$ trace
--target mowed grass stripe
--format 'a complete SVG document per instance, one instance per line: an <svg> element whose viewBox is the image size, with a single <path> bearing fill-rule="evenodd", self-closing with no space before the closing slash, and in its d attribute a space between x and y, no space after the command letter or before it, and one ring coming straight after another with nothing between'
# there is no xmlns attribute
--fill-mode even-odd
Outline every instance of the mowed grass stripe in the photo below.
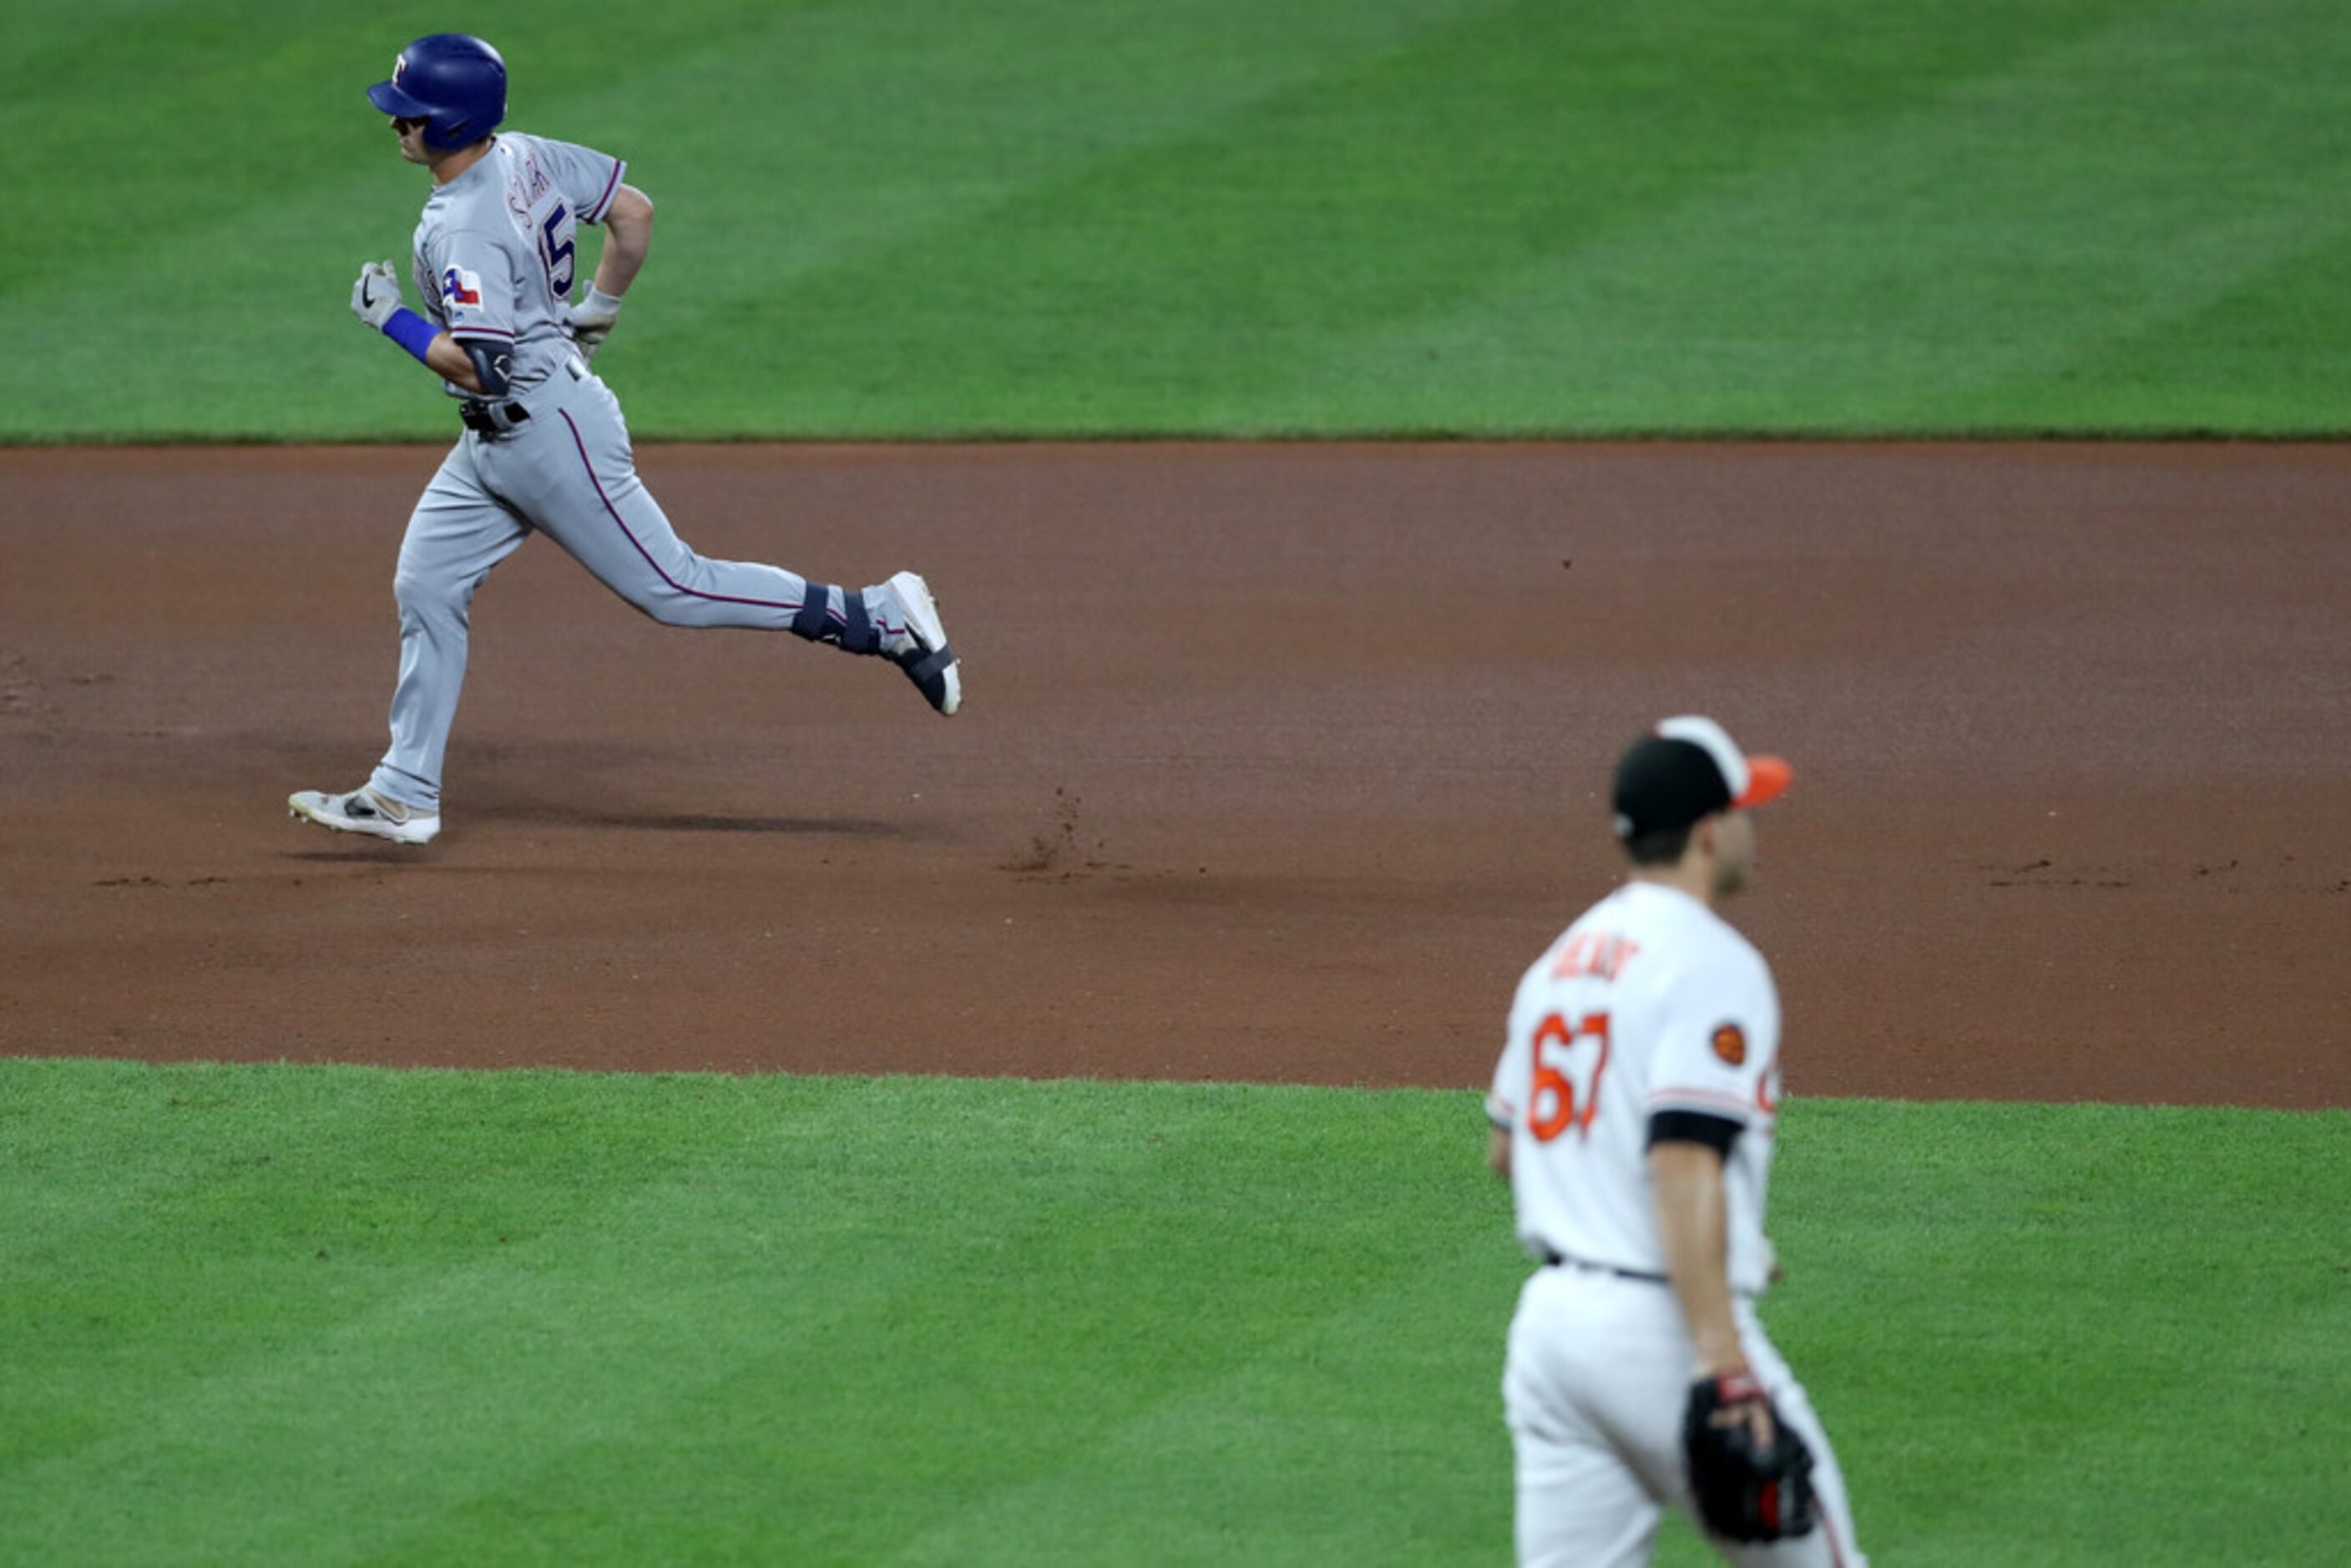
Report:
<svg viewBox="0 0 2351 1568"><path fill-rule="evenodd" d="M404 256L430 182L398 159L363 88L385 75L412 23L365 25L284 0L259 0L231 17L195 1L97 10L39 0L12 15L10 28L23 42L0 126L21 158L28 218L26 256L0 296L0 438L249 436L266 440L447 434L448 412L430 382L367 337L340 306L361 260ZM564 5L521 0L498 12L509 45L536 78L515 93L516 119L568 120L584 95L608 91L616 58L647 69L678 53L738 49L744 30L772 26L777 7L724 0L684 0L657 8Z"/></svg>
<svg viewBox="0 0 2351 1568"><path fill-rule="evenodd" d="M1364 1289L1388 1289L1398 1263L1363 1270L1368 1284L1332 1291L1322 1254L1361 1230L1371 1215L1332 1221L1314 1199L1295 1218L1250 1218L1260 1206L1295 1204L1293 1193L1224 1195L1223 1166L1292 1131L1294 1103L1226 1105L1216 1127L1126 1104L1116 1090L1072 1087L1048 1110L1024 1092L957 1103L954 1090L919 1092L914 1109L931 1126L827 1166L858 1211L841 1232L862 1258L877 1248L893 1279L888 1291L871 1292L860 1260L849 1301L831 1299L806 1328L784 1299L785 1329L729 1346L735 1372L711 1397L767 1406L728 1415L667 1470L731 1475L746 1442L787 1455L726 1550L763 1556L787 1537L797 1561L969 1561L977 1543L1001 1540L1000 1561L1056 1550L1052 1521L998 1518L1001 1496L1061 1495L1071 1477L1099 1484L1121 1431L1267 1357L1288 1364L1287 1343L1311 1333ZM695 1520L589 1504L549 1508L544 1528L559 1556L658 1554ZM1286 1243L1306 1266L1246 1290L1249 1311L1233 1312L1220 1218L1256 1235L1240 1257ZM977 1204L923 1154L977 1135L1012 1150L1008 1163L985 1173L989 1199ZM562 1497L580 1459L568 1454L468 1506L492 1530L519 1498ZM1170 1502L1157 1450L1113 1480L1121 1495ZM1184 1511L1220 1514L1217 1487L1200 1477L1183 1489ZM1081 1513L1061 1542L1074 1552L1099 1527ZM1123 1528L1165 1561L1138 1515ZM1447 1260L1400 1260L1427 1275ZM857 1196L870 1184L878 1193L869 1214ZM1326 1235L1282 1234L1321 1221ZM843 1511L841 1498L868 1498L864 1510ZM1320 1160L1312 1135L1298 1160Z"/></svg>
<svg viewBox="0 0 2351 1568"><path fill-rule="evenodd" d="M406 1542L426 1557L525 1532L560 1552L625 1552L734 1530L772 1541L781 1525L813 1560L869 1561L892 1532L1041 1469L1066 1468L1102 1426L1206 1381L1346 1304L1324 1260L1334 1248L1374 1260L1399 1243L1290 1186L1232 1193L1222 1173L1237 1153L1272 1144L1301 1092L1220 1100L1213 1120L1176 1112L1172 1133L1119 1091L1072 1089L1041 1107L1029 1090L929 1084L862 1093L853 1110L792 1088L747 1130L725 1081L670 1082L634 1116L574 1079L518 1100L527 1081L488 1082L482 1105L455 1124L502 1125L513 1148L560 1155L531 1177L475 1148L435 1149L406 1116L385 1119L381 1145L340 1126L323 1150L302 1135L305 1074L281 1073L251 1109L283 1151L260 1168L307 1190L355 1158L381 1168L326 1178L324 1194L356 1187L360 1223L338 1231L296 1197L301 1228L265 1227L250 1247L210 1242L214 1263L189 1280L177 1241L99 1228L87 1239L87 1258L134 1260L118 1285L138 1303L171 1296L153 1348L178 1396L150 1391L139 1414L67 1457L30 1440L0 1494L55 1495L74 1486L176 1500L161 1512L117 1511L112 1531L67 1514L28 1547L214 1545L228 1554L340 1555L309 1533L321 1501L334 1501L356 1545ZM1306 1260L1304 1271L1250 1289L1245 1313L1227 1310L1225 1223ZM610 1187L601 1202L558 1205L531 1239L488 1235L487 1190L532 1190L544 1176L557 1192ZM254 1325L243 1365L219 1357L216 1299L247 1285L295 1321ZM389 1224L371 1192L444 1182L455 1201ZM305 1296L334 1302L357 1290L367 1306L304 1321ZM711 1487L743 1494L734 1511L704 1518ZM45 1391L70 1407L87 1362ZM205 1347L202 1366L173 1365L183 1341ZM31 1312L18 1343L39 1344L46 1313ZM1327 1137L1301 1139L1294 1160L1320 1160ZM255 1184L239 1180L232 1201L250 1209ZM891 1506L902 1492L925 1499L919 1512ZM106 1342L109 1323L68 1338ZM1384 1282L1389 1267L1349 1266Z"/></svg>
<svg viewBox="0 0 2351 1568"><path fill-rule="evenodd" d="M2053 368L2045 362L2022 365L2005 379L1955 391L1954 411L1973 427L2013 428L2027 422L2052 428L2078 417L2077 392L2095 386L2105 431L2147 433L2180 429L2185 407L2199 429L2277 436L2300 433L2338 436L2346 423L2336 384L2280 371L2282 361L2305 359L2313 345L2351 343L2351 291L2340 284L2351 272L2351 237L2342 215L2351 204L2338 181L2335 198L2323 213L2308 214L2301 235L2286 235L2274 216L2261 220L2262 235L2274 243L2267 267L2251 267L2251 251L2225 236L2197 236L2199 248L2236 252L2227 271L2166 300L2167 309L2144 314L2129 324L2108 319L2071 363Z"/></svg>
<svg viewBox="0 0 2351 1568"><path fill-rule="evenodd" d="M26 216L21 258L0 294L0 436L173 436L242 430L265 437L311 429L318 408L339 410L354 431L390 391L329 309L344 297L359 261L405 251L399 211L422 204L416 173L385 156L387 134L358 92L385 73L402 38L375 42L344 18L279 0L256 0L233 15L193 2L87 6L38 0L9 10L0 60L0 123ZM516 19L554 25L556 7L513 6Z"/></svg>
<svg viewBox="0 0 2351 1568"><path fill-rule="evenodd" d="M366 85L389 75L395 52L412 37L409 21L326 16L298 0L246 0L233 17L198 0L98 6L36 0L10 10L0 35L0 128L12 151L12 177L44 199L27 206L25 257L8 278L8 305L90 300L138 305L119 284L144 279L145 292L160 292L159 263L172 263L183 287L175 302L190 317L222 312L293 325L277 288L310 274L316 256L245 245L225 255L187 244L299 215L335 239L384 230L405 238L429 186L426 174L398 161L382 118L364 99ZM496 16L518 77L511 101L517 119L587 112L592 98L623 95L613 64L653 76L671 58L764 50L779 17L821 10L814 0L749 5L739 0L673 0L659 9L512 0ZM221 294L185 291L189 277L245 286ZM596 23L593 39L577 26L584 16Z"/></svg>
<svg viewBox="0 0 2351 1568"><path fill-rule="evenodd" d="M295 1420L315 1405L354 1412L372 1434L376 1416L435 1377L417 1377L406 1354L446 1341L460 1356L472 1346L456 1330L470 1312L492 1312L526 1341L538 1336L580 1269L559 1254L614 1233L602 1216L676 1170L700 1168L734 1135L723 1079L643 1102L624 1081L583 1081L559 1094L485 1078L467 1092L430 1075L381 1074L359 1084L293 1070L162 1075L121 1064L87 1064L60 1078L10 1084L5 1122L7 1292L0 1301L7 1343L38 1349L0 1399L40 1404L60 1390L74 1396L52 1406L68 1430L0 1425L7 1469L146 1469L160 1449L193 1467L246 1462L205 1439L228 1409L263 1426ZM106 1392L120 1376L137 1407L135 1422L92 1422L84 1392ZM844 1086L810 1080L797 1099L814 1122ZM375 1380L390 1364L392 1384L335 1395L337 1379ZM245 1515L266 1520L274 1500L261 1497Z"/></svg>
<svg viewBox="0 0 2351 1568"><path fill-rule="evenodd" d="M1853 49L1811 122L1776 118L1778 158L1671 186L1640 223L1612 223L1586 183L1562 192L1563 244L1471 298L1346 345L1260 402L1282 427L1312 420L1331 386L1385 387L1398 416L1415 401L1463 410L1466 429L1713 433L1779 430L2033 433L2053 429L2335 428L2351 411L2337 379L2279 372L2287 344L2294 279L2316 277L2351 225L2351 149L2329 84L2351 68L2351 29L2324 0L2272 0L2250 21L2242 5L2210 4L2111 9L2086 36L2043 33L2039 49L2005 61L1959 50L1946 74L1905 73L1908 96L1864 119L1850 78L1884 38L1821 39L1824 57ZM2193 329L2212 303L2258 280L2252 319L2229 333ZM2168 351L2110 374L2101 362L2117 345L2159 340ZM2091 8L2043 8L2083 26ZM1790 86L1799 102L1826 72Z"/></svg>
<svg viewBox="0 0 2351 1568"><path fill-rule="evenodd" d="M946 1564L972 1560L974 1542L985 1543L980 1560L1013 1564L1033 1551L1066 1561L1092 1561L1104 1519L1117 1519L1137 1559L1165 1564L1405 1563L1507 1558L1510 1446L1499 1418L1499 1345L1494 1321L1464 1311L1464 1281L1493 1282L1503 1303L1524 1271L1514 1258L1496 1282L1493 1236L1483 1228L1446 1243L1433 1237L1417 1265L1383 1270L1388 1281L1220 1376L1204 1379L1138 1411L1060 1469L990 1494L978 1508L946 1517L889 1560L896 1563ZM1234 1267L1266 1266L1239 1250ZM1441 1341L1430 1327L1451 1325Z"/></svg>
<svg viewBox="0 0 2351 1568"><path fill-rule="evenodd" d="M775 1556L814 1562L1488 1562L1508 1550L1508 1460L1495 1392L1502 1330L1523 1273L1472 1093L1057 1082L435 1073L0 1061L0 1557L64 1562ZM1792 1270L1766 1315L1833 1424L1873 1550L1905 1563L2154 1561L2174 1547L2228 1561L2308 1562L2321 1552L2351 1444L2337 1423L2281 1423L2281 1404L2331 1409L2351 1395L2339 1347L2351 1322L2351 1114L1795 1102L1775 1187L1775 1230ZM2181 1514L2158 1506L2219 1437L2262 1460Z"/></svg>
<svg viewBox="0 0 2351 1568"><path fill-rule="evenodd" d="M2306 1384L2330 1403L2351 1394L2351 1364L2328 1349L2351 1336L2351 1113L2287 1114L2190 1108L1900 1103L1802 1102L1774 1169L1774 1229L1792 1274L1766 1304L1767 1321L1834 1424L1852 1401L1880 1411L1886 1427L1865 1440L1832 1426L1865 1502L1864 1525L1890 1515L1907 1523L1896 1562L1938 1563L2323 1562L2340 1526L2334 1478L2351 1458L2351 1437L2278 1415L2286 1386ZM2160 1472L2195 1449L2261 1454L2185 1508L2165 1508L2175 1486Z"/></svg>
<svg viewBox="0 0 2351 1568"><path fill-rule="evenodd" d="M683 338L667 353L701 429L787 434L765 398L803 352L776 307L781 284L806 265L853 268L860 255L1137 141L1178 133L1284 83L1491 0L1413 0L1364 13L1329 4L1271 16L1228 0L1180 0L1141 22L1122 8L1048 3L946 12L926 5L758 6L692 0L657 12L592 5L504 12L516 126L618 152L669 209L637 317L674 310ZM284 7L266 48L244 45L199 7L83 32L50 15L40 37L83 39L66 93L36 89L0 121L29 137L28 167L54 198L35 204L34 261L12 286L0 319L0 435L246 434L284 439L444 434L447 413L397 357L369 347L340 306L360 259L403 255L427 186L392 154L381 121L360 95L407 35L388 33L361 50L348 26ZM299 367L301 395L257 373L252 354L266 342L270 364ZM894 301L874 287L859 303L867 319L888 320ZM191 124L230 126L218 141L166 132ZM904 390L909 367L893 358L874 378ZM646 387L652 430L665 423L659 384ZM162 358L122 355L125 340L162 346ZM158 287L158 276L209 280L210 287ZM90 75L112 57L113 93Z"/></svg>
<svg viewBox="0 0 2351 1568"><path fill-rule="evenodd" d="M1171 2L1146 10L1040 0L988 8L689 0L656 10L534 2L499 14L517 71L516 123L621 151L664 206L656 256L608 362L641 434L847 436L954 434L2327 430L2346 423L2339 306L2329 303L2351 163L2334 86L2351 64L2351 15L2315 0L1864 5L1817 0L1764 8L1687 0L1613 10L1531 0ZM445 435L446 410L396 352L368 341L340 306L358 259L402 250L423 188L357 96L398 43L274 0L232 26L194 4L81 11L44 0L5 24L24 64L0 67L0 131L20 152L26 257L0 293L0 439L188 434L301 438Z"/></svg>
<svg viewBox="0 0 2351 1568"><path fill-rule="evenodd" d="M704 235L722 226L727 240L647 286L661 305L664 340L611 364L628 378L633 420L653 434L938 434L1019 423L1027 388L1092 365L1065 360L1074 343L1130 340L1139 323L1165 321L1147 278L1123 271L1153 258L1120 245L1124 212L1144 210L1157 193L1127 186L1122 172L1164 145L1193 146L1267 102L1468 17L1509 10L1506 0L1416 0L1375 5L1238 6L1229 0L1190 0L1149 9L1035 4L955 17L961 43L946 47L935 6L904 0L777 32L769 50L686 62L668 85L716 109L696 122L648 128L640 170ZM1119 253L1110 270L1092 254L1034 264L1066 236L1065 193L1103 183L1122 195L1092 242ZM762 373L747 387L737 371L747 340L771 349Z"/></svg>
<svg viewBox="0 0 2351 1568"><path fill-rule="evenodd" d="M1640 7L1598 15L1587 7L1522 5L1469 17L1200 127L1196 135L1130 151L958 225L796 287L778 306L810 352L782 396L796 427L851 434L889 390L851 383L869 354L895 341L932 393L937 426L978 434L1042 426L1107 434L1186 425L1238 434L1567 429L1609 401L1626 368L1573 351L1607 310L1565 313L1519 291L1591 254L1593 270L1635 290L1648 286L1651 231L1670 225L1678 265L1753 266L1757 234L1729 225L1691 236L1675 220L1698 194L1774 182L1824 137L1872 143L1916 102L2056 47L2116 7L2002 5L1988 16L1917 10L1824 33L1819 10ZM1464 310L1479 324L1430 344L1408 329ZM878 285L900 304L888 319L873 320L855 302ZM1719 308L1712 294L1673 291L1669 308L1697 315ZM1683 394L1717 394L1708 380Z"/></svg>

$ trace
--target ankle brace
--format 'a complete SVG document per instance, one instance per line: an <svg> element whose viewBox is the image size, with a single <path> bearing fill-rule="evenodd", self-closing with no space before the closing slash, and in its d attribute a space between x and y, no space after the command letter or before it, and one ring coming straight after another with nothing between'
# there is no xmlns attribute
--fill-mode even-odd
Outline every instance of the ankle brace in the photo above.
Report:
<svg viewBox="0 0 2351 1568"><path fill-rule="evenodd" d="M882 637L866 606L864 594L811 581L806 587L804 601L789 628L796 634L812 642L831 643L854 654L879 653ZM831 607L833 594L840 594L842 605L840 622L836 625Z"/></svg>

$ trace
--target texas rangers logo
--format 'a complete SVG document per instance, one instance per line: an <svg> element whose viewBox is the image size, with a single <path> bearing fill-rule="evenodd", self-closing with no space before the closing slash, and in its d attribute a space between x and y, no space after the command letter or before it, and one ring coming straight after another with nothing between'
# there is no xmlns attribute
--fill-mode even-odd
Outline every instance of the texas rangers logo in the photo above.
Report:
<svg viewBox="0 0 2351 1568"><path fill-rule="evenodd" d="M453 266L445 269L443 278L443 290L445 302L452 307L478 306L483 302L478 274Z"/></svg>

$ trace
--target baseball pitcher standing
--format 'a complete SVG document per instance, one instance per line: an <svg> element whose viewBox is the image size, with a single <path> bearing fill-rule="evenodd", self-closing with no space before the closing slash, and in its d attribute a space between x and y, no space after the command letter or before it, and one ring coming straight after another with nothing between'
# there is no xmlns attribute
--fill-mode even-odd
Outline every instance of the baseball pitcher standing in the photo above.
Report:
<svg viewBox="0 0 2351 1568"><path fill-rule="evenodd" d="M620 404L590 367L649 250L653 204L624 181L622 161L583 147L518 132L494 133L507 112L507 71L498 52L477 37L436 33L401 52L391 78L368 89L369 100L389 118L403 158L430 169L434 186L414 235L412 272L425 314L407 310L392 263L367 263L352 288L352 311L439 376L466 429L413 510L393 580L402 625L399 671L391 712L392 746L365 785L341 793L305 790L289 797L291 813L329 828L422 845L439 832L444 755L465 668L470 600L486 575L533 530L543 531L628 602L666 625L776 630L897 663L937 713L954 715L961 700L961 675L925 580L910 571L859 591L812 581L776 566L705 559L681 541L638 476ZM580 303L572 305L578 224L602 225L608 233L595 276Z"/></svg>
<svg viewBox="0 0 2351 1568"><path fill-rule="evenodd" d="M1664 1507L1688 1514L1726 1560L1743 1564L1861 1565L1844 1480L1807 1396L1766 1336L1752 1306L1775 1270L1762 1219L1781 1079L1779 999L1765 960L1715 909L1745 883L1754 848L1750 809L1778 797L1791 779L1784 761L1744 756L1713 720L1667 719L1623 754L1614 780L1615 828L1633 865L1628 881L1579 918L1523 977L1489 1102L1490 1165L1512 1185L1519 1239L1544 1264L1524 1286L1509 1335L1502 1394L1516 1455L1516 1548L1520 1563L1582 1568L1648 1563Z"/></svg>

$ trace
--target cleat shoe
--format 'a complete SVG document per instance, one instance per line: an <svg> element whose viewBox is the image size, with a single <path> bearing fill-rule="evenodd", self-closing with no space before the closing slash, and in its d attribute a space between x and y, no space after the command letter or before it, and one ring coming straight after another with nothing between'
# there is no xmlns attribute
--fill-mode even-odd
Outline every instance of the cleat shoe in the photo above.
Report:
<svg viewBox="0 0 2351 1568"><path fill-rule="evenodd" d="M959 660L948 644L935 601L923 578L908 570L890 577L887 583L904 609L914 646L892 656L934 708L943 716L953 716L959 708L961 694Z"/></svg>
<svg viewBox="0 0 2351 1568"><path fill-rule="evenodd" d="M334 831L368 834L399 843L421 845L430 841L439 831L441 816L397 802L364 786L360 789L339 795L312 790L298 791L288 798L289 816L311 821Z"/></svg>

